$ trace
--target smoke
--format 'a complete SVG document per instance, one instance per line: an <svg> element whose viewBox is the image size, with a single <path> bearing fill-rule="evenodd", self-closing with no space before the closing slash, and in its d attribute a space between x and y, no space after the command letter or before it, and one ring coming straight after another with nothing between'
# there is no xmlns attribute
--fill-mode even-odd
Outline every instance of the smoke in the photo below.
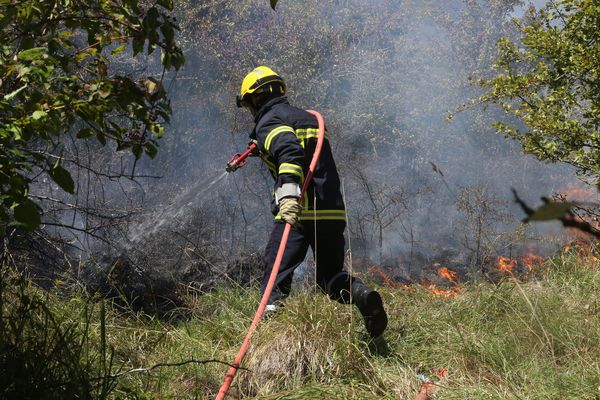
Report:
<svg viewBox="0 0 600 400"><path fill-rule="evenodd" d="M225 260L245 251L260 249L266 242L273 221L268 209L272 182L258 159L250 159L249 165L226 180L218 180L230 155L244 149L254 122L248 112L236 108L234 99L243 76L259 64L272 66L288 83L290 101L297 106L319 110L325 117L344 187L349 218L349 232L355 258L405 265L402 274L412 275L426 264L441 260L473 269L490 257L516 252L526 243L545 234L536 227L524 229L518 221L522 216L512 201L511 187L531 203L576 180L573 171L564 166L544 164L522 153L519 145L494 133L491 123L507 118L498 110L475 107L448 118L462 104L478 96L481 90L470 82L470 77L489 76L496 52L495 44L499 37L517 35L511 18L524 12L526 2L493 0L395 1L280 1L274 13L263 0L231 2L182 0L176 4L186 65L169 85L174 113L156 160L139 165L145 173L163 175L162 181L146 186L145 206L151 210L128 235L135 242L164 232L187 228L186 216L204 209L204 226L210 228L210 239L220 247Z"/></svg>

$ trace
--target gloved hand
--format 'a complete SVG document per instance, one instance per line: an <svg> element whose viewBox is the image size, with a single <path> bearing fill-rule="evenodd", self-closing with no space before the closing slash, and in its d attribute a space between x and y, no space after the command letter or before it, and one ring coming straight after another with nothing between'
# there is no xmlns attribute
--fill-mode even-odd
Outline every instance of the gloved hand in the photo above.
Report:
<svg viewBox="0 0 600 400"><path fill-rule="evenodd" d="M283 220L287 223L291 224L292 226L296 225L299 221L299 215L302 210L302 206L298 203L298 199L294 197L285 197L279 201L279 206L280 214Z"/></svg>
<svg viewBox="0 0 600 400"><path fill-rule="evenodd" d="M250 145L255 145L255 151L249 154L251 155L248 156L253 157L260 156L260 151L258 145L258 141L254 139L251 139L248 143L248 147L252 146Z"/></svg>

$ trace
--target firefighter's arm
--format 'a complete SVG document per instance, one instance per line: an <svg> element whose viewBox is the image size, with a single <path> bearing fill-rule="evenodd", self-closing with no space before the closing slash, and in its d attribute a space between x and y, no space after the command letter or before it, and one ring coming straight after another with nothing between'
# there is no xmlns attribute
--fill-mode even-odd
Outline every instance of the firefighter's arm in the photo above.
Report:
<svg viewBox="0 0 600 400"><path fill-rule="evenodd" d="M298 222L298 218L302 208L298 203L301 193L300 187L304 180L304 174L302 166L304 158L304 151L297 138L292 127L282 124L278 124L264 129L257 135L258 139L259 145L267 154L269 154L278 166L277 177L275 188L275 198L276 202L280 208L280 214L283 220L293 225Z"/></svg>
<svg viewBox="0 0 600 400"><path fill-rule="evenodd" d="M259 130L257 137L259 145L263 151L270 155L278 167L276 187L276 199L278 201L286 197L300 197L300 187L304 180L303 164L304 158L304 150L301 146L296 136L292 127L282 124L274 124Z"/></svg>

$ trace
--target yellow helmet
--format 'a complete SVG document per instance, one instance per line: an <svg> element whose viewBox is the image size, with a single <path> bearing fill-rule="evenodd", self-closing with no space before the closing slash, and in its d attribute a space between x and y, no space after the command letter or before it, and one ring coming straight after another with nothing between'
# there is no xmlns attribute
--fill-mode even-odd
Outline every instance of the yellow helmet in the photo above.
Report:
<svg viewBox="0 0 600 400"><path fill-rule="evenodd" d="M245 100L245 96L249 94L278 90L281 95L285 94L286 90L286 85L283 79L278 74L268 67L264 66L259 66L245 76L242 83L239 96L237 96L236 101L238 107L242 107ZM277 83L277 85L272 85L273 83Z"/></svg>

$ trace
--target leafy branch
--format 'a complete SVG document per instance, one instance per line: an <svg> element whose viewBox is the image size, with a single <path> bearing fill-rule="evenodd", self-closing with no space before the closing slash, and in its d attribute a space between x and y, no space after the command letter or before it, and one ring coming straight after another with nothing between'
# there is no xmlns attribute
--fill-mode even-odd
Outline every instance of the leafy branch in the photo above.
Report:
<svg viewBox="0 0 600 400"><path fill-rule="evenodd" d="M0 145L0 234L10 226L33 231L40 223L41 206L29 197L30 187L40 178L40 174L33 175L32 171L40 170L68 194L76 194L76 182L63 164L64 143L72 132L80 142L95 138L103 147L114 142L117 151L129 150L137 161L144 153L152 158L158 153L158 140L164 135L164 125L169 122L172 110L162 82L166 71L180 69L184 62L183 54L175 40L175 32L179 29L174 18L168 14L173 10L173 0L158 0L147 2L136 0L110 0L92 4L82 1L59 2L52 0L34 0L26 2L12 0L0 2ZM132 56L136 57L145 51L149 56L159 47L162 70L158 79L150 76L140 79L111 72L114 59L129 48L133 49ZM52 150L38 151L46 143ZM70 167L81 168L80 164L71 163Z"/></svg>

